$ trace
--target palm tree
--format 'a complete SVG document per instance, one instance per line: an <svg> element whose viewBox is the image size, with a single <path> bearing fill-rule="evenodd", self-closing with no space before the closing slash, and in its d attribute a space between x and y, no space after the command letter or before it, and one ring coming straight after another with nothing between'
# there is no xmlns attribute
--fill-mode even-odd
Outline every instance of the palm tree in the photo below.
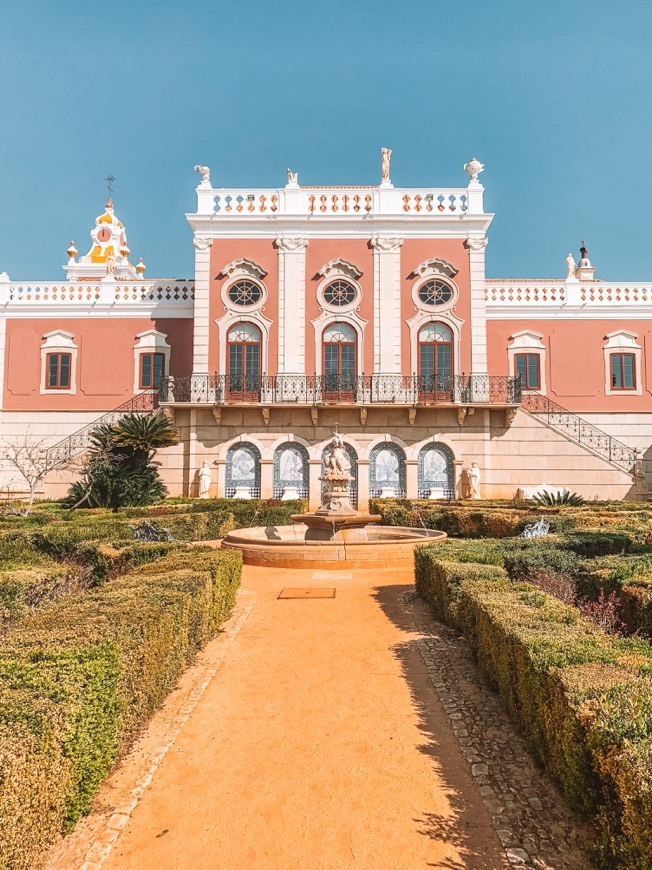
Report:
<svg viewBox="0 0 652 870"><path fill-rule="evenodd" d="M138 457L148 461L152 459L157 449L175 445L179 443L179 435L173 424L164 416L157 414L151 414L143 415L131 413L121 418L117 424L111 428L114 447L131 453L134 457Z"/></svg>

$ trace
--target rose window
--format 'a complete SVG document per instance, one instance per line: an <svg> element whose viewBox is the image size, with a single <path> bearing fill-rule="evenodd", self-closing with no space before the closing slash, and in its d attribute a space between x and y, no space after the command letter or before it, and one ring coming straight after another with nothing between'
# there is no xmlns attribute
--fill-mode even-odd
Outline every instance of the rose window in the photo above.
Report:
<svg viewBox="0 0 652 870"><path fill-rule="evenodd" d="M432 280L425 283L419 288L418 295L422 304L430 306L439 306L449 303L453 297L453 291L451 287L443 281L437 280Z"/></svg>
<svg viewBox="0 0 652 870"><path fill-rule="evenodd" d="M229 300L232 304L240 306L249 306L259 303L263 295L261 287L250 280L242 280L235 283L229 288L228 295Z"/></svg>
<svg viewBox="0 0 652 870"><path fill-rule="evenodd" d="M324 292L324 299L327 304L337 307L342 307L353 304L356 300L357 294L356 288L348 282L341 280L336 280L327 286Z"/></svg>

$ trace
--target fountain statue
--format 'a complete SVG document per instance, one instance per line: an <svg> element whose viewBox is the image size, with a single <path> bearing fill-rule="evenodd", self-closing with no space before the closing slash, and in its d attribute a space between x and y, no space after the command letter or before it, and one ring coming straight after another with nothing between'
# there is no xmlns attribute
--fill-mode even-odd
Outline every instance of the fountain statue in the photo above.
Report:
<svg viewBox="0 0 652 870"><path fill-rule="evenodd" d="M321 506L314 512L292 515L293 526L255 527L230 531L222 542L223 547L241 550L246 564L274 567L349 569L355 567L372 568L411 567L413 563L413 548L417 545L442 541L447 537L444 532L425 528L389 527L378 525L383 517L358 511L351 503L350 485L354 478L351 472L351 465L342 435L335 433L330 440L323 459L323 473L320 479L323 485Z"/></svg>

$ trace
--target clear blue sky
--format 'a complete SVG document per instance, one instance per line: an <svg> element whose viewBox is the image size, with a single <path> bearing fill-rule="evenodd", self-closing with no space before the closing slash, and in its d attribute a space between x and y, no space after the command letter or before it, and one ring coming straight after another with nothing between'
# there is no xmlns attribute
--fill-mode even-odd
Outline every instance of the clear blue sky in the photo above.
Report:
<svg viewBox="0 0 652 870"><path fill-rule="evenodd" d="M70 238L86 253L91 222L105 200L104 176L114 174L116 210L127 226L132 255L144 257L150 277L192 275L193 251L183 212L195 210L195 163L210 164L215 186L277 186L284 183L286 166L299 170L301 183L377 183L380 146L392 147L392 178L396 186L465 184L462 164L475 154L484 164L485 203L496 215L487 252L489 276L543 277L564 275L566 254L585 238L599 276L609 280L652 280L652 4L647 0L401 0L208 0L204 2L114 0L104 3L3 0L1 12L2 68L0 75L0 268L16 279L59 279Z"/></svg>

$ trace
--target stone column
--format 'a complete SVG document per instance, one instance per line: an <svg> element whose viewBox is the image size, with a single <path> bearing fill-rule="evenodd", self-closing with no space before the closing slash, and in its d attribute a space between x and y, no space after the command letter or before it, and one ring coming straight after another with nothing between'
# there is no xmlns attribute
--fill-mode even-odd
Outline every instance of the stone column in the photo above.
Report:
<svg viewBox="0 0 652 870"><path fill-rule="evenodd" d="M273 470L274 464L273 459L261 459L260 463L261 479L261 499L269 499L273 498Z"/></svg>
<svg viewBox="0 0 652 870"><path fill-rule="evenodd" d="M320 479L322 468L322 459L309 459L309 511L316 511L321 505L321 483Z"/></svg>
<svg viewBox="0 0 652 870"><path fill-rule="evenodd" d="M401 374L401 319L400 250L403 243L403 238L374 236L370 241L374 251L374 374Z"/></svg>
<svg viewBox="0 0 652 870"><path fill-rule="evenodd" d="M357 463L357 481L358 503L358 510L366 513L369 509L369 486L370 460L366 459L362 460L359 459Z"/></svg>
<svg viewBox="0 0 652 870"><path fill-rule="evenodd" d="M295 238L277 237L279 275L278 280L278 374L305 374L305 253L308 242L307 238Z"/></svg>
<svg viewBox="0 0 652 870"><path fill-rule="evenodd" d="M209 374L209 339L210 325L209 308L210 286L210 257L212 242L211 238L194 237L193 242L195 249L195 276L194 309L193 362L193 374Z"/></svg>
<svg viewBox="0 0 652 870"><path fill-rule="evenodd" d="M471 329L471 373L480 375L487 374L487 351L485 283L485 251L488 241L486 237L475 238L469 237L466 242L469 253L470 279Z"/></svg>
<svg viewBox="0 0 652 870"><path fill-rule="evenodd" d="M197 411L191 408L189 415L188 450L188 486L187 497L192 497L195 493L196 482L195 478L197 469L197 427L196 423Z"/></svg>
<svg viewBox="0 0 652 870"><path fill-rule="evenodd" d="M216 496L223 498L226 496L226 459L222 459L218 458L215 463L217 468L217 489Z"/></svg>
<svg viewBox="0 0 652 870"><path fill-rule="evenodd" d="M418 460L406 460L406 497L410 499L415 499L419 497L418 486Z"/></svg>

